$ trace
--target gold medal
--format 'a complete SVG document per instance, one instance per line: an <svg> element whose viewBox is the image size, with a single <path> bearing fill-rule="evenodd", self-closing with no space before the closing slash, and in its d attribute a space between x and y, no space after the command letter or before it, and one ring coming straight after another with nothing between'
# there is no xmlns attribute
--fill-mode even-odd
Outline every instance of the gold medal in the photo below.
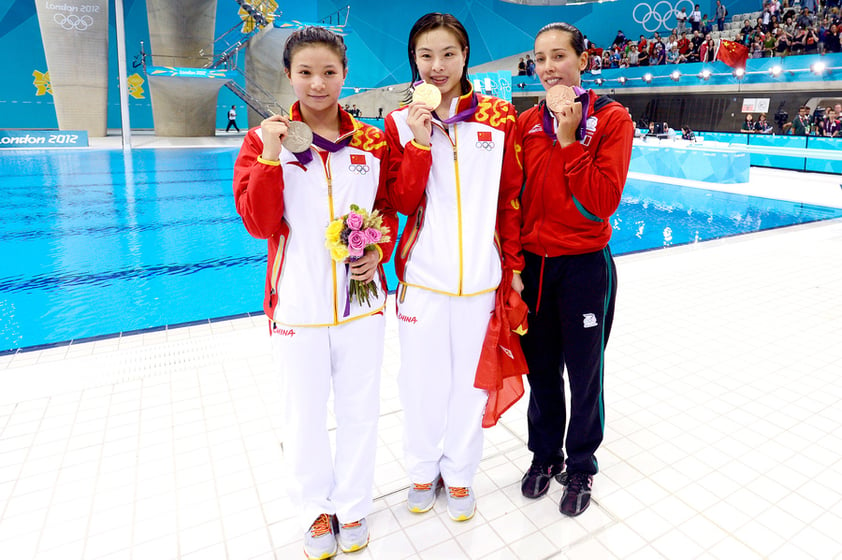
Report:
<svg viewBox="0 0 842 560"><path fill-rule="evenodd" d="M434 109L435 109L441 104L441 91L435 86L428 83L422 83L414 89L412 100L414 102L420 102Z"/></svg>
<svg viewBox="0 0 842 560"><path fill-rule="evenodd" d="M567 106L572 105L576 98L576 94L572 88L568 86L559 84L550 88L547 92L546 97L546 105L553 113L557 113Z"/></svg>
<svg viewBox="0 0 842 560"><path fill-rule="evenodd" d="M301 153L307 151L313 142L313 134L311 129L306 123L299 121L289 121L288 130L281 144L292 153Z"/></svg>

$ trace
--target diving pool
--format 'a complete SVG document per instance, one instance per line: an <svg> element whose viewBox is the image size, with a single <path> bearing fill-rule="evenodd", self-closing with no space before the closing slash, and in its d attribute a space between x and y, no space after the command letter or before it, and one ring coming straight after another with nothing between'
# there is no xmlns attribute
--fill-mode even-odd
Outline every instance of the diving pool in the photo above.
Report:
<svg viewBox="0 0 842 560"><path fill-rule="evenodd" d="M0 155L0 251L3 261L0 277L0 353L45 346L261 312L265 266L265 241L249 237L234 208L231 184L236 148L199 149L141 149L125 154L121 150L7 151ZM842 216L842 210L770 199L628 180L620 209L611 219L615 230L610 247L616 255L661 248ZM391 270L390 288L396 284Z"/></svg>

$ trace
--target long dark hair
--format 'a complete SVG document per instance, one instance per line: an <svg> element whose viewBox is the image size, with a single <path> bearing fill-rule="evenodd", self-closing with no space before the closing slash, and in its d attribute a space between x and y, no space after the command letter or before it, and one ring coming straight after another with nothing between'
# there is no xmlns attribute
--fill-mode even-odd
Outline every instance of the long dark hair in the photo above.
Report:
<svg viewBox="0 0 842 560"><path fill-rule="evenodd" d="M308 26L295 31L291 34L286 41L283 54L283 62L285 70L290 70L292 58L296 51L301 48L315 44L321 44L331 49L335 52L342 62L343 69L347 68L347 49L342 37L323 27L317 26Z"/></svg>
<svg viewBox="0 0 842 560"><path fill-rule="evenodd" d="M545 32L554 31L562 31L570 34L571 44L577 56L580 56L585 50L584 36L580 30L571 24L564 22L555 22L546 25L539 30L535 38L536 39Z"/></svg>
<svg viewBox="0 0 842 560"><path fill-rule="evenodd" d="M465 53L465 61L460 82L462 95L470 91L470 83L467 77L467 72L470 53L470 47L468 35L466 30L459 20L450 14L436 13L427 13L417 20L410 31L408 42L408 52L409 62L412 73L412 85L421 78L415 59L415 50L418 37L425 32L440 28L444 28L455 35Z"/></svg>

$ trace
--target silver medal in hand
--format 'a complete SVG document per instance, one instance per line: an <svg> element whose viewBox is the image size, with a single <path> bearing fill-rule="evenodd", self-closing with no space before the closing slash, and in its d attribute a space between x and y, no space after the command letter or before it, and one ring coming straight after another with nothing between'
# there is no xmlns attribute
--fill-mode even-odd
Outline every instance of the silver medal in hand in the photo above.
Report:
<svg viewBox="0 0 842 560"><path fill-rule="evenodd" d="M299 121L289 121L288 130L281 144L292 153L301 153L308 150L313 141L313 134L311 129L306 123Z"/></svg>

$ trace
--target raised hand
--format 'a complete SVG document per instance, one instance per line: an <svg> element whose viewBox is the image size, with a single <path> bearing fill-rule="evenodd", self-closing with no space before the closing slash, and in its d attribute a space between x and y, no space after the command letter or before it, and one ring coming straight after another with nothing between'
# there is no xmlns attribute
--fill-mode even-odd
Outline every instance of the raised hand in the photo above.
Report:
<svg viewBox="0 0 842 560"><path fill-rule="evenodd" d="M262 139L264 147L261 157L266 160L274 161L278 160L282 147L282 141L288 131L289 121L287 117L280 115L272 115L261 122Z"/></svg>

